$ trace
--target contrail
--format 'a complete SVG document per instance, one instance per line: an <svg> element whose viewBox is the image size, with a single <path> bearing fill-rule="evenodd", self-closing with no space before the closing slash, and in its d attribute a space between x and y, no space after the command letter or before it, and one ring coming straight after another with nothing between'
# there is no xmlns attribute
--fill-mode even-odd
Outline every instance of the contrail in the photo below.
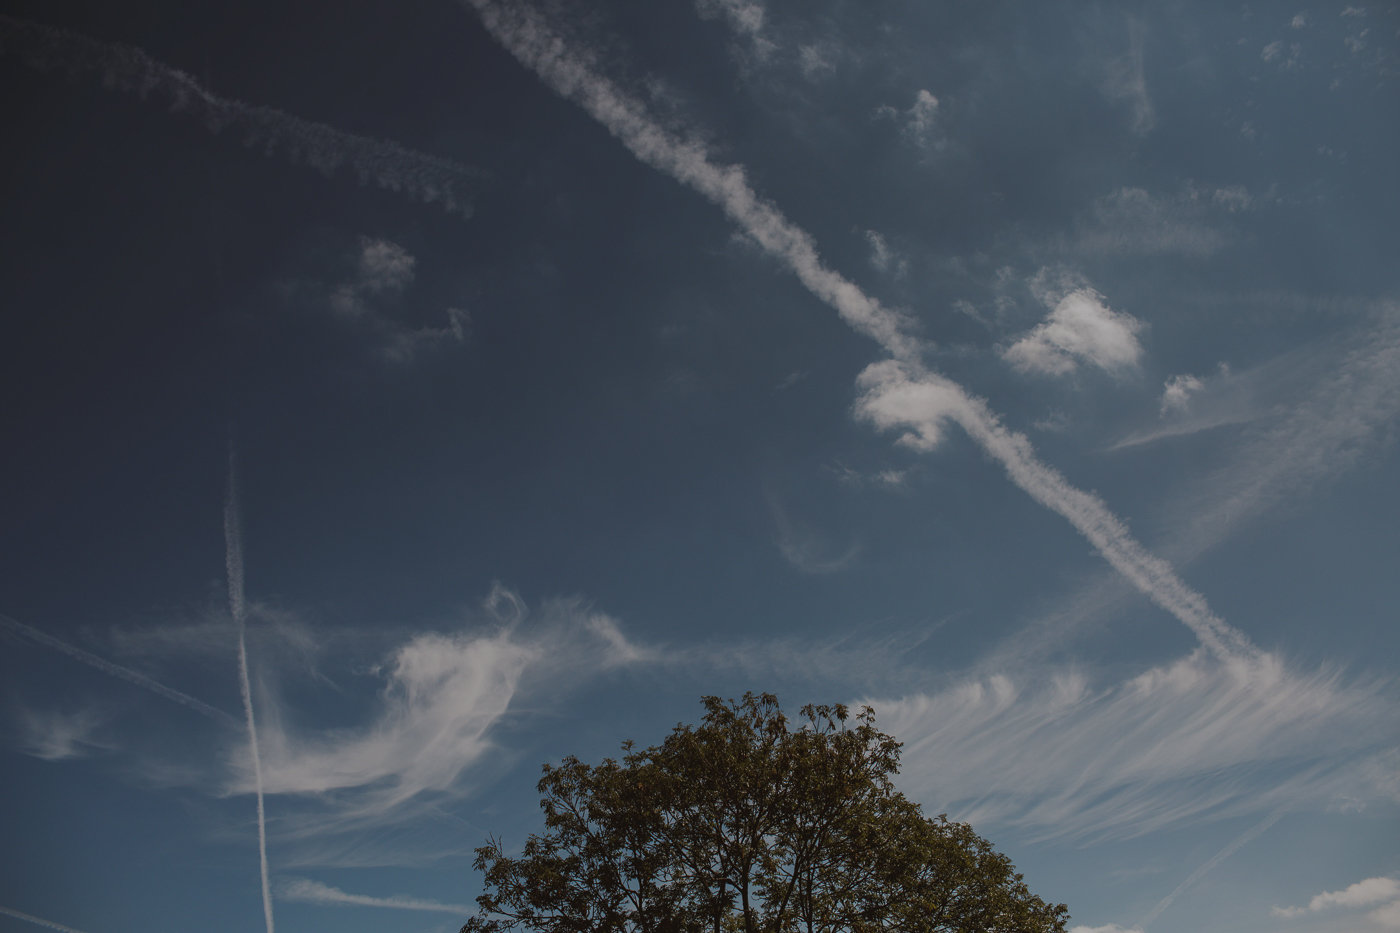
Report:
<svg viewBox="0 0 1400 933"><path fill-rule="evenodd" d="M99 40L66 30L0 14L0 54L11 53L30 66L43 71L61 69L75 80L79 74L96 73L107 87L136 93L144 99L153 93L169 100L172 111L186 111L202 119L212 133L231 126L242 133L247 146L260 145L268 156L280 148L292 162L304 162L329 177L341 166L348 166L363 184L370 183L426 203L440 203L448 211L468 218L473 210L462 189L485 176L483 171L449 159L409 149L395 142L352 134L322 123L304 120L277 109L216 96L187 73L156 60L138 47Z"/></svg>
<svg viewBox="0 0 1400 933"><path fill-rule="evenodd" d="M475 9L485 27L501 45L563 97L578 104L613 135L640 161L692 188L716 205L765 251L787 267L814 296L835 310L850 327L874 340L893 357L901 379L911 387L928 389L940 396L945 416L953 418L1007 472L1008 478L1037 501L1066 518L1133 585L1191 629L1206 647L1222 658L1257 653L1246 638L1212 613L1203 597L1178 578L1169 564L1148 552L1098 498L1075 488L1057 471L1038 460L1029 439L1005 428L987 404L944 376L926 371L920 360L922 343L910 335L907 320L822 263L812 237L754 191L740 165L714 163L702 143L682 137L653 120L643 105L597 71L586 54L570 48L537 12L520 3L504 5L494 0L462 0Z"/></svg>
<svg viewBox="0 0 1400 933"><path fill-rule="evenodd" d="M255 783L261 886L267 933L274 933L274 922L266 842L265 810L262 773L250 684L246 642L246 606L245 602L243 556L235 452L230 441L228 485L224 510L224 527L226 567L229 608L237 629L240 692L245 714Z"/></svg>
<svg viewBox="0 0 1400 933"><path fill-rule="evenodd" d="M94 668L147 690L222 723L236 726L240 723L236 718L191 696L160 683L140 673L97 656L32 627L4 614L0 614L0 626L34 642L54 649Z"/></svg>
<svg viewBox="0 0 1400 933"><path fill-rule="evenodd" d="M2 906L0 906L0 914L8 916L40 926L67 933L84 933L74 928L50 921Z"/></svg>
<svg viewBox="0 0 1400 933"><path fill-rule="evenodd" d="M1144 931L1183 892L1197 883L1220 863L1232 855L1239 849L1256 838L1272 826L1285 814L1287 807L1283 807L1276 810L1238 836L1194 871L1145 915L1135 926Z"/></svg>

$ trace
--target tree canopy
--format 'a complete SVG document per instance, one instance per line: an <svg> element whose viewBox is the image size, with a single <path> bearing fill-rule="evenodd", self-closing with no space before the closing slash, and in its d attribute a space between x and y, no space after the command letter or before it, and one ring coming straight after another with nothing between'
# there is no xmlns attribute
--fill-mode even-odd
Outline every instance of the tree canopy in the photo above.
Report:
<svg viewBox="0 0 1400 933"><path fill-rule="evenodd" d="M1009 860L964 823L929 817L893 787L901 743L877 729L868 706L852 717L845 706L806 706L794 728L772 695L746 694L740 702L704 697L705 716L698 726L678 725L661 745L641 750L626 741L622 757L591 766L572 756L545 768L538 784L546 828L528 838L518 856L509 855L498 838L476 850L475 866L484 876L478 911L461 933L506 933L512 931L631 933L822 933L884 931L915 933L1046 933L1065 930L1067 908L1032 895Z"/></svg>

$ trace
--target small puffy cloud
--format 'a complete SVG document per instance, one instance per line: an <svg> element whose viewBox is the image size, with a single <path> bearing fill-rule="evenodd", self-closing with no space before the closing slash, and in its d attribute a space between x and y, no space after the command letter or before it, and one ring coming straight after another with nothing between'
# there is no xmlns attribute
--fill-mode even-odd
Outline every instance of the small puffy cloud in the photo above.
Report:
<svg viewBox="0 0 1400 933"><path fill-rule="evenodd" d="M362 237L359 270L361 286L372 291L399 291L411 284L414 279L416 259L402 247L387 240Z"/></svg>
<svg viewBox="0 0 1400 933"><path fill-rule="evenodd" d="M1276 40L1267 44L1261 52L1261 59L1266 62L1271 62L1278 58L1282 53L1284 46L1283 40Z"/></svg>
<svg viewBox="0 0 1400 933"><path fill-rule="evenodd" d="M1065 375L1073 372L1082 364L1094 366L1112 374L1121 374L1135 368L1143 351L1136 337L1145 325L1128 314L1111 310L1105 303L1103 296L1091 288L1083 287L1071 291L1058 301L1046 319L1003 351L1001 356L1019 371L1050 375Z"/></svg>
<svg viewBox="0 0 1400 933"><path fill-rule="evenodd" d="M1347 909L1360 909L1391 901L1386 907L1393 910L1400 921L1400 880L1388 877L1373 877L1355 883L1342 890L1324 892L1312 897L1306 906L1274 907L1272 913L1275 917L1289 918L1336 908Z"/></svg>
<svg viewBox="0 0 1400 933"><path fill-rule="evenodd" d="M1159 412L1162 417L1186 412L1189 407L1191 397L1204 389L1204 382L1198 377L1187 374L1170 376L1164 384L1164 389L1161 399Z"/></svg>
<svg viewBox="0 0 1400 933"><path fill-rule="evenodd" d="M971 402L966 393L954 383L938 375L925 373L914 373L901 363L890 360L870 365L858 377L857 384L862 393L855 406L855 412L858 418L872 422L880 429L903 428L907 431L899 438L899 443L918 450L931 450L941 442L946 421L968 415Z"/></svg>
<svg viewBox="0 0 1400 933"><path fill-rule="evenodd" d="M1305 12L1300 12L1293 17L1290 24L1293 29L1301 29L1306 27L1308 20Z"/></svg>

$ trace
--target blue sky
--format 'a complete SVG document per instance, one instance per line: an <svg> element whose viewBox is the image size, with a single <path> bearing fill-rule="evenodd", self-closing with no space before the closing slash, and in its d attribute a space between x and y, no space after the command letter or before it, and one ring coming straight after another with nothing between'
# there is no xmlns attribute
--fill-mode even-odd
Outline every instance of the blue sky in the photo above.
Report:
<svg viewBox="0 0 1400 933"><path fill-rule="evenodd" d="M826 0L670 0L654 3L461 2L127 5L10 1L0 17L5 248L0 251L5 458L0 459L0 761L4 776L0 929L456 931L479 889L469 861L488 833L515 845L540 824L533 787L540 764L572 753L591 761L697 717L700 695L774 691L785 703L867 702L904 746L900 787L932 812L967 820L1013 858L1037 894L1068 904L1080 932L1400 930L1400 647L1395 424L1400 413L1399 181L1400 11L1387 4L972 5Z"/></svg>

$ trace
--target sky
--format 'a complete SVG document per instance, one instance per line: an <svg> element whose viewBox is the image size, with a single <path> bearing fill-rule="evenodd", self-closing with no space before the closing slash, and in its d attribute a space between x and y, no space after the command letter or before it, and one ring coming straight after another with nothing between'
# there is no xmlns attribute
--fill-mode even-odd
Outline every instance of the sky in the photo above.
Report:
<svg viewBox="0 0 1400 933"><path fill-rule="evenodd" d="M1069 906L1077 933L1349 933L1400 929L1400 458L1400 178L1400 8L1384 3L967 4L855 0L659 0L650 3L489 0L207 5L6 0L0 11L3 195L0 512L0 931L457 931L480 891L472 850L496 835L511 849L542 826L534 786L541 765L572 754L591 762L700 718L700 696L775 692L784 704L867 704L903 746L899 788L931 813L966 821L1012 858L1035 894Z"/></svg>

